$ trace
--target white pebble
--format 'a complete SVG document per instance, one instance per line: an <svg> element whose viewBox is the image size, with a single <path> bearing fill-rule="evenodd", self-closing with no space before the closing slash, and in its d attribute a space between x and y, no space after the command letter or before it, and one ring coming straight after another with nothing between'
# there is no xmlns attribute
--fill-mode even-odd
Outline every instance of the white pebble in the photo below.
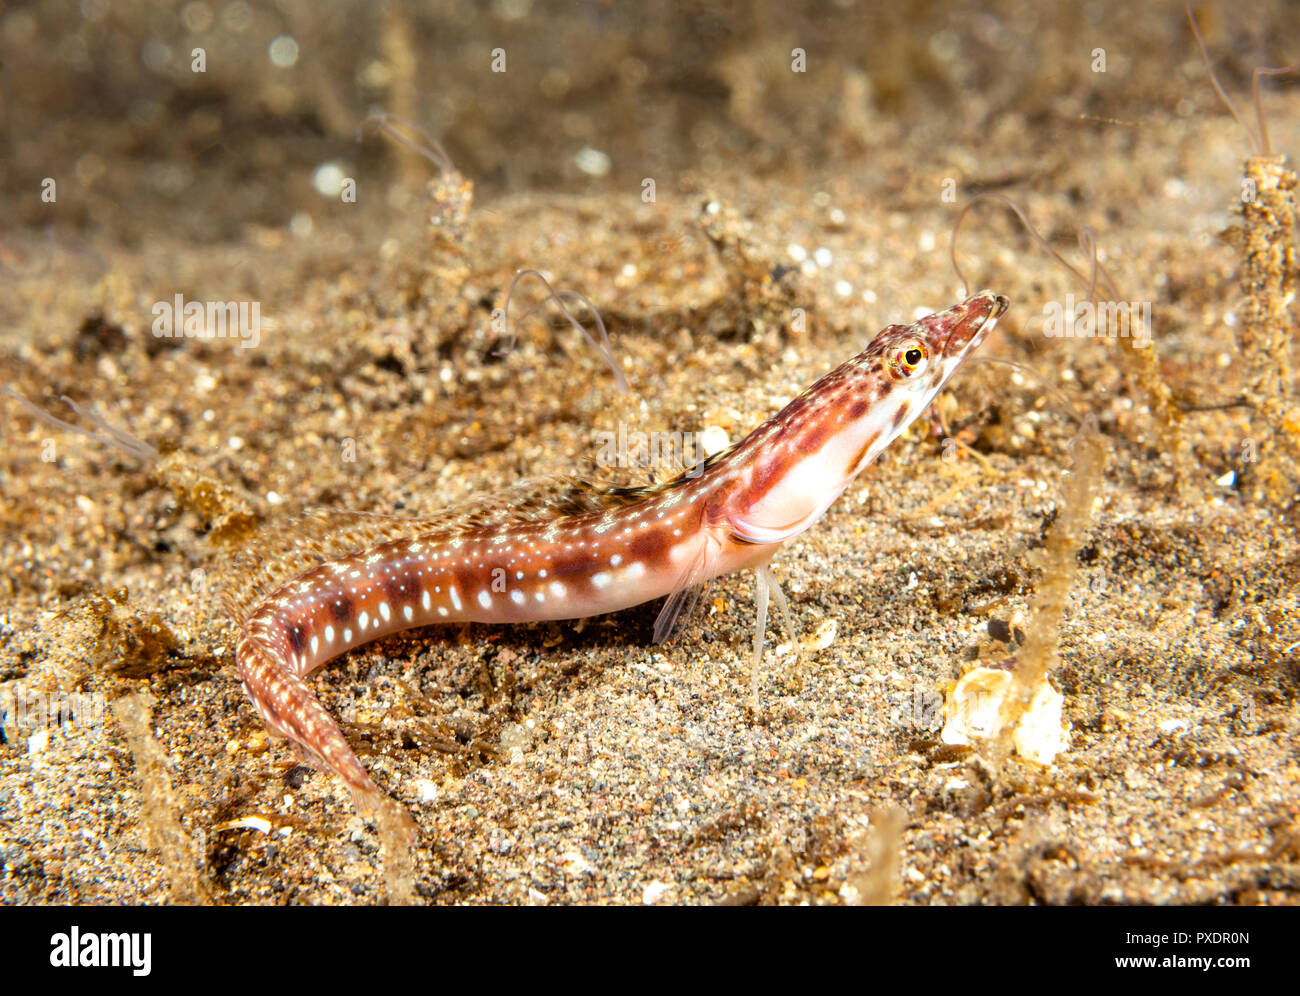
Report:
<svg viewBox="0 0 1300 996"><path fill-rule="evenodd" d="M672 889L671 885L656 880L649 883L643 891L642 898L643 905L655 905L667 895Z"/></svg>

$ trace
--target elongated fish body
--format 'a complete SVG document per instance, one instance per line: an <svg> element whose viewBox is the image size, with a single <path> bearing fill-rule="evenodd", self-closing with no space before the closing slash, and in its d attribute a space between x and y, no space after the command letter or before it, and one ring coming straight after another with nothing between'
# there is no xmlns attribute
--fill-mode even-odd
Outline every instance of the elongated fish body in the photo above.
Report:
<svg viewBox="0 0 1300 996"><path fill-rule="evenodd" d="M590 508L449 525L375 543L308 569L263 597L240 622L236 661L246 692L269 727L341 777L356 794L379 791L303 678L353 647L407 628L453 622L512 623L578 618L613 612L668 595L655 638L665 639L692 591L712 577L751 567L758 572L759 607L754 666L761 656L769 592L785 605L766 566L781 545L809 528L863 469L927 407L1008 306L1006 299L985 291L941 313L881 331L864 351L830 372L734 446L666 485L612 495Z"/></svg>

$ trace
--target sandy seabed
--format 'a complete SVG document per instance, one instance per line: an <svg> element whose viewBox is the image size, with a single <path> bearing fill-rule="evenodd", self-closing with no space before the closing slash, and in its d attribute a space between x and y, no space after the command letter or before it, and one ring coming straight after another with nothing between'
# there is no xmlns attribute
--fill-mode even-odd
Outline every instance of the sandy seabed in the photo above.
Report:
<svg viewBox="0 0 1300 996"><path fill-rule="evenodd" d="M1031 245L1004 207L983 202L963 222L959 249L967 278L1011 298L1012 307L980 353L1024 363L1038 375L971 363L938 402L948 436L923 418L773 565L796 612L798 646L774 621L757 709L748 700L753 579L715 581L682 639L652 644L657 604L577 623L416 630L356 650L310 679L379 784L416 817L415 900L437 903L1294 903L1300 884L1297 644L1300 639L1300 544L1287 508L1250 492L1259 427L1243 407L1189 411L1171 437L1155 420L1126 342L1043 335L1044 306L1087 291ZM602 432L725 433L733 442L888 325L961 299L947 251L957 210L979 191L1013 195L1057 248L1086 269L1072 239L1088 223L1127 298L1151 303L1159 376L1188 405L1232 399L1239 380L1237 250L1220 236L1235 222L1246 143L1203 78L1172 81L1138 122L1083 100L1054 120L1011 106L941 142L942 128L900 128L878 83L875 106L892 139L816 163L685 147L647 204L639 184L479 185L463 233L427 225L429 164L376 138L369 154L392 168L349 209L335 203L204 242L148 202L133 239L92 224L4 231L3 381L38 406L87 426L57 401L64 394L242 501L260 526L308 509L421 513L546 475L617 476L597 464ZM0 747L0 901L7 903L373 903L386 897L380 841L341 785L267 735L234 677L233 632L220 607L224 553L197 501L178 500L144 461L41 422L7 399L0 462L0 686L28 696L77 691L106 706L101 721L9 731ZM1049 767L941 743L934 702L971 661L1014 652L990 635L1028 627L1045 545L1068 489L1075 426L1043 389L1046 382L1097 425L1110 450L1061 629L1053 684L1064 694L1070 746ZM506 338L492 320L515 270L537 266L600 307L630 393L571 329L532 317ZM180 294L194 301L258 300L263 320L258 343L154 336L151 306ZM1300 94L1279 86L1266 103L1275 148L1299 147ZM1198 57L1172 7L1168 61L1194 77ZM239 184L220 175L195 181L215 218ZM759 144L767 121L733 93L729 109ZM149 721L121 720L115 704L144 691ZM99 164L109 175L136 167L121 151Z"/></svg>

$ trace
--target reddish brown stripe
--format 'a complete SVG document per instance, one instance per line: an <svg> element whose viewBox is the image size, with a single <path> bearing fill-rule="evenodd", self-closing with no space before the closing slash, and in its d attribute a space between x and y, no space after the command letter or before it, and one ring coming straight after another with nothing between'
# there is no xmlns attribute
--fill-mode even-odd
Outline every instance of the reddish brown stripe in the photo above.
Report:
<svg viewBox="0 0 1300 996"><path fill-rule="evenodd" d="M411 600L414 594L413 586L405 576L390 576L383 579L382 586L383 590L389 602L394 606L400 606L404 601Z"/></svg>
<svg viewBox="0 0 1300 996"><path fill-rule="evenodd" d="M813 454L820 450L832 431L832 426L822 421L802 436L799 442L799 449L806 454Z"/></svg>
<svg viewBox="0 0 1300 996"><path fill-rule="evenodd" d="M633 536L629 545L629 559L636 561L652 562L661 556L667 542L667 537L661 529L650 529L640 531Z"/></svg>
<svg viewBox="0 0 1300 996"><path fill-rule="evenodd" d="M874 434L868 439L866 443L854 458L848 469L852 470L858 467L865 459L869 450L879 437L879 434Z"/></svg>
<svg viewBox="0 0 1300 996"><path fill-rule="evenodd" d="M781 477L786 466L786 462L772 455L765 455L759 458L753 481L754 491L758 494L765 494Z"/></svg>

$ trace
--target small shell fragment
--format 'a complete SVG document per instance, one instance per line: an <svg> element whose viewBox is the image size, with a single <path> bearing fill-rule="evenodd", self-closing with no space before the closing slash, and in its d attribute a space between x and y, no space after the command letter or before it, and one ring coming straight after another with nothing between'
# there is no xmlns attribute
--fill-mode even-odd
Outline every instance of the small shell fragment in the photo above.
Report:
<svg viewBox="0 0 1300 996"><path fill-rule="evenodd" d="M823 621L806 641L807 646L815 650L821 650L827 648L835 641L838 630L838 624L836 619L832 618Z"/></svg>
<svg viewBox="0 0 1300 996"><path fill-rule="evenodd" d="M989 739L997 734L1001 707L1014 682L1014 676L1006 670L976 666L968 671L949 692L944 703L945 724L941 733L942 743L953 745L967 745L974 739ZM1039 687L1015 730L1013 741L1016 753L1023 758L1049 766L1057 754L1068 747L1069 725L1062 722L1063 696L1045 681Z"/></svg>

